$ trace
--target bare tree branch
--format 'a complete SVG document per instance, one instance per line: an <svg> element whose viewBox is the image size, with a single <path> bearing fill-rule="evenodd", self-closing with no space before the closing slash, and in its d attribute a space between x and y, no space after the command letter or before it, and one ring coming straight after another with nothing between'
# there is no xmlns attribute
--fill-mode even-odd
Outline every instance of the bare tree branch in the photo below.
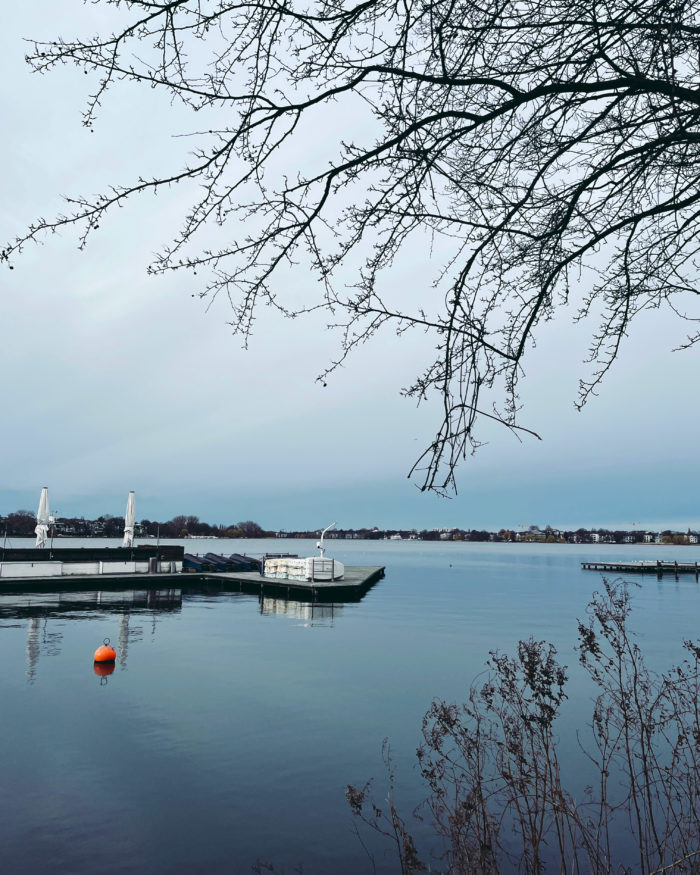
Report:
<svg viewBox="0 0 700 875"><path fill-rule="evenodd" d="M696 321L688 304L697 300L700 196L700 0L631 0L622 7L601 0L484 0L389 0L288 2L95 0L120 11L124 27L89 39L35 42L27 61L36 73L73 63L97 79L83 118L90 128L112 88L148 84L194 110L215 113L221 124L197 134L198 146L180 169L116 186L96 198L70 197L65 215L38 220L2 249L1 259L11 264L26 245L65 227L75 227L81 247L112 210L136 195L174 184L191 185L191 206L178 233L156 256L149 271L196 270L202 297L226 296L233 308L232 325L247 343L258 307L269 304L290 318L323 307L340 333L341 353L318 377L323 381L351 354L382 331L415 328L435 336L435 353L403 393L419 402L438 397L442 407L435 438L410 471L421 489L451 492L460 460L479 447L480 422L494 419L516 433L535 433L520 424L519 383L539 326L573 303L579 320L595 315L587 373L580 382L579 407L594 393L619 354L638 313L665 305L681 318ZM303 170L296 157L307 119L319 124L330 107L346 108L350 118L360 104L370 114L375 133L335 143L333 159ZM408 250L426 249L426 232L440 247L433 287L419 306L386 278ZM297 306L285 295L285 270L302 263L317 279L317 299ZM695 344L700 334L694 327L683 347Z"/></svg>

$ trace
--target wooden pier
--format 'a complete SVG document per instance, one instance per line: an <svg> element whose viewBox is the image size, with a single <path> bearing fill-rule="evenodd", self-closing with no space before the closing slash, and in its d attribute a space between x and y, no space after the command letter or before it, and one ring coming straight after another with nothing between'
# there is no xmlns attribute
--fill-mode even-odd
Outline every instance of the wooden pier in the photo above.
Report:
<svg viewBox="0 0 700 875"><path fill-rule="evenodd" d="M700 566L698 562L690 563L657 560L653 561L602 562L598 561L589 561L581 562L582 569L596 571L618 573L645 574L654 574L660 578L665 574L671 574L677 577L681 574L694 574L697 581L700 574Z"/></svg>

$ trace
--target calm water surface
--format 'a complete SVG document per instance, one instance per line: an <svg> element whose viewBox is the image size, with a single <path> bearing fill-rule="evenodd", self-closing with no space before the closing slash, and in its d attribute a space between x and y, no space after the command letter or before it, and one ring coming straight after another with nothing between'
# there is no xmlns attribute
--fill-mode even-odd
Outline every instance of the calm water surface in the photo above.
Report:
<svg viewBox="0 0 700 875"><path fill-rule="evenodd" d="M574 731L590 711L589 692L576 668L575 627L601 577L579 569L582 559L667 558L695 562L699 548L329 541L329 553L349 565L387 565L387 575L357 604L313 606L243 595L172 591L147 600L146 593L0 596L0 805L2 872L245 873L260 859L289 874L301 863L305 874L372 872L344 798L345 785L374 777L379 798L385 788L381 741L390 738L403 808L408 813L423 795L414 760L422 716L435 696L460 700L493 648L512 651L518 639L533 636L555 642L563 662L571 666L570 699L561 725L562 745L574 749ZM645 578L634 594L633 625L648 657L660 667L681 658L681 641L700 637L700 586L690 577ZM216 552L290 550L307 556L314 552L312 542L215 542ZM92 653L107 635L118 648L115 673L101 679L93 672ZM390 852L368 838L379 872L396 871ZM207 553L213 542L191 541L186 549Z"/></svg>

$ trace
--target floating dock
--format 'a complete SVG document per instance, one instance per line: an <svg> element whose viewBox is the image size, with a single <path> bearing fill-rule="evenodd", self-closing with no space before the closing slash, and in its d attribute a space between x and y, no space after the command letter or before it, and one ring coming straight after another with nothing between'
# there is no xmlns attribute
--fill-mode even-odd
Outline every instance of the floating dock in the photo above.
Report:
<svg viewBox="0 0 700 875"><path fill-rule="evenodd" d="M654 574L661 578L664 574L671 574L675 576L682 574L694 574L697 581L700 574L700 566L698 562L690 563L680 563L676 561L658 561L603 562L597 561L593 562L589 561L581 562L582 569L587 570L617 573L646 574Z"/></svg>
<svg viewBox="0 0 700 875"><path fill-rule="evenodd" d="M239 591L249 592L286 594L295 597L302 593L316 600L352 600L353 596L362 596L375 583L384 576L385 566L345 566L343 579L331 581L314 581L288 580L265 577L256 572L209 572L196 575L200 579L210 583L218 582L224 590L233 588ZM183 574L183 586L187 580L195 575Z"/></svg>
<svg viewBox="0 0 700 875"><path fill-rule="evenodd" d="M56 591L77 592L88 590L148 589L159 590L175 587L182 589L206 587L209 591L230 592L246 592L298 598L302 596L313 601L359 601L374 584L384 576L385 566L346 566L343 580L327 581L304 581L267 578L256 572L165 572L129 574L88 574L41 577L0 577L0 593L22 593Z"/></svg>

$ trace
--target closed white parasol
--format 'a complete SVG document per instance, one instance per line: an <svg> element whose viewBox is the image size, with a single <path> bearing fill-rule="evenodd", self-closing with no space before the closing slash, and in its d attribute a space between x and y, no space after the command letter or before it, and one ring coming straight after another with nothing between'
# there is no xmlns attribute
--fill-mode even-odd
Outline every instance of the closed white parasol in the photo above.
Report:
<svg viewBox="0 0 700 875"><path fill-rule="evenodd" d="M125 517L125 523L122 547L132 547L134 538L135 514L135 496L134 491L130 491L128 498Z"/></svg>
<svg viewBox="0 0 700 875"><path fill-rule="evenodd" d="M41 548L45 547L47 538L50 520L48 490L47 486L42 488L37 517L37 524L35 528L36 538L36 542L35 546Z"/></svg>

